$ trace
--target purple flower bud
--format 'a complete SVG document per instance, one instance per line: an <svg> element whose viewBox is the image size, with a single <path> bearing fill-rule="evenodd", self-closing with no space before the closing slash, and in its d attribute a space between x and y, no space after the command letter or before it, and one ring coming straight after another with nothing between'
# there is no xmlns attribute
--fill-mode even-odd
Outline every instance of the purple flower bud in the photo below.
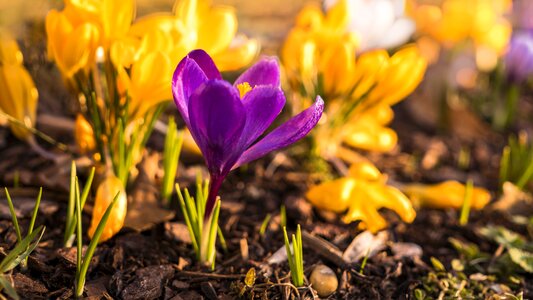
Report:
<svg viewBox="0 0 533 300"><path fill-rule="evenodd" d="M519 31L514 33L509 44L509 48L504 60L506 73L508 78L511 82L519 83L528 79L533 73L533 31Z"/></svg>

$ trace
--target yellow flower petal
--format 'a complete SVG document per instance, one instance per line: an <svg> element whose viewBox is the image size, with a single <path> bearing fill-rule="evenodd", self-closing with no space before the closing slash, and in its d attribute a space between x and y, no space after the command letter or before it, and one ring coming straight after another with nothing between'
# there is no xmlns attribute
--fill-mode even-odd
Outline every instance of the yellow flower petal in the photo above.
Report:
<svg viewBox="0 0 533 300"><path fill-rule="evenodd" d="M76 27L69 21L65 14L53 10L46 16L46 30L48 38L48 46L49 56L53 58L61 71L67 78L94 62L96 49L99 38L99 31L95 24L88 23L84 23Z"/></svg>
<svg viewBox="0 0 533 300"><path fill-rule="evenodd" d="M98 225L106 210L113 200L115 196L118 192L119 194L117 201L113 207L110 215L105 226L99 242L103 242L109 239L121 230L123 226L127 210L127 200L126 193L121 181L116 176L112 175L104 179L97 189L90 229L88 231L88 236L92 238Z"/></svg>
<svg viewBox="0 0 533 300"><path fill-rule="evenodd" d="M131 98L130 109L138 114L139 117L143 116L148 110L162 102L172 99L171 90L168 86L168 82L167 78L171 78L172 74L172 67L167 56L158 51L146 55L133 64L131 71L131 87L129 91Z"/></svg>
<svg viewBox="0 0 533 300"><path fill-rule="evenodd" d="M325 182L310 188L306 195L307 199L315 206L319 209L328 210L339 213L347 211L342 220L347 223L360 220L359 229L367 229L373 232L379 231L387 226L387 222L379 213L379 209L386 208L393 210L406 222L412 222L417 215L409 200L402 192L395 188L386 185L386 177L382 175L376 167L366 160L353 164L350 168L348 176L331 181Z"/></svg>
<svg viewBox="0 0 533 300"><path fill-rule="evenodd" d="M398 138L396 132L393 130L376 123L368 119L360 120L354 127L349 130L344 139L344 142L351 146L356 148L370 151L387 152L392 150L396 146Z"/></svg>
<svg viewBox="0 0 533 300"><path fill-rule="evenodd" d="M348 176L354 178L362 179L366 181L379 181L382 179L382 175L380 171L371 163L367 161L361 161L363 162L353 163L350 167L348 172Z"/></svg>
<svg viewBox="0 0 533 300"><path fill-rule="evenodd" d="M354 58L355 48L351 43L338 43L327 48L321 56L320 69L323 80L324 88L327 95L335 95L345 93L352 89L355 84L353 81L353 77L356 70L356 66Z"/></svg>
<svg viewBox="0 0 533 300"><path fill-rule="evenodd" d="M422 80L426 69L427 64L425 60L421 55L418 49L415 45L410 45L401 49L390 58L386 73L383 73L377 85L369 96L367 103L378 103L393 105L401 100L411 93L419 84Z"/></svg>
<svg viewBox="0 0 533 300"><path fill-rule="evenodd" d="M339 213L345 211L349 206L351 201L353 201L352 196L352 192L357 182L351 178L341 178L336 180L325 182L319 185L310 188L305 197L315 206L320 209L328 210Z"/></svg>
<svg viewBox="0 0 533 300"><path fill-rule="evenodd" d="M76 143L81 153L86 153L90 152L94 150L96 146L96 142L95 142L93 129L90 123L84 118L82 114L78 114L76 118L75 127L75 131L74 129Z"/></svg>
<svg viewBox="0 0 533 300"><path fill-rule="evenodd" d="M250 64L257 56L260 49L260 45L258 40L252 39L248 39L243 36L237 36L235 40L232 42L228 48L213 55L213 59L218 67L222 70L230 71L239 69Z"/></svg>
<svg viewBox="0 0 533 300"><path fill-rule="evenodd" d="M466 186L456 181L446 181L442 183L431 185L414 184L408 185L402 188L403 192L408 195L411 200L417 205L426 207L443 208L460 208L463 204L465 194L466 190ZM474 187L471 200L471 207L474 209L481 209L489 202L491 197L489 192L486 189Z"/></svg>
<svg viewBox="0 0 533 300"><path fill-rule="evenodd" d="M356 88L352 94L353 99L358 99L368 92L372 88L373 88L380 75L388 66L389 62L389 58L388 53L384 50L374 50L363 54L358 58L356 67L356 71L354 76L354 80L357 84Z"/></svg>
<svg viewBox="0 0 533 300"><path fill-rule="evenodd" d="M0 37L0 110L23 123L25 127L11 122L10 127L14 135L23 140L29 139L33 134L24 127L30 128L34 127L35 123L38 95L35 85L29 73L22 65L22 54L16 42L7 33L3 33Z"/></svg>
<svg viewBox="0 0 533 300"><path fill-rule="evenodd" d="M198 32L198 41L196 47L204 50L213 55L227 49L235 36L237 29L237 17L234 9L230 7L215 7L210 10L204 15L201 16L202 20Z"/></svg>
<svg viewBox="0 0 533 300"><path fill-rule="evenodd" d="M129 29L135 14L135 0L123 0L119 1L113 0L102 0L101 16L102 20L103 34L105 40L104 43L109 47L112 41L125 36Z"/></svg>

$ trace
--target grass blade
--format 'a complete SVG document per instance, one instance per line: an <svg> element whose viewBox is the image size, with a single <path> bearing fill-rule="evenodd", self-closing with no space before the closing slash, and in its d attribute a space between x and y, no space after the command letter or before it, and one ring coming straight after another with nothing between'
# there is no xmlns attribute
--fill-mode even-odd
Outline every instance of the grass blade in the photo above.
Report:
<svg viewBox="0 0 533 300"><path fill-rule="evenodd" d="M178 197L178 201L181 209L183 213L186 225L188 229L191 240L195 253L198 253L199 247L196 234L193 228L193 224L191 223L191 219L189 215L188 209L186 207L185 201L183 197L183 195L180 189L179 184L176 184L176 189Z"/></svg>
<svg viewBox="0 0 533 300"><path fill-rule="evenodd" d="M466 184L464 198L463 203L460 214L459 223L461 226L465 226L468 222L471 206L472 197L473 191L473 180L469 179Z"/></svg>
<svg viewBox="0 0 533 300"><path fill-rule="evenodd" d="M76 208L76 224L77 232L76 236L77 244L77 253L76 258L77 256L76 273L76 278L78 278L80 274L82 258L82 247L83 249L82 240L83 237L82 232L82 213L81 202L79 194L79 188L78 179L77 176L75 180Z"/></svg>
<svg viewBox="0 0 533 300"><path fill-rule="evenodd" d="M15 248L11 250L7 256L0 262L0 273L4 273L9 271L16 267L19 263L30 255L32 251L36 248L42 237L45 230L43 226L39 226L37 230L28 235L17 244ZM39 237L36 239L37 235Z"/></svg>
<svg viewBox="0 0 533 300"><path fill-rule="evenodd" d="M260 230L259 232L260 236L264 236L265 233L268 225L271 219L271 213L267 214L261 225Z"/></svg>
<svg viewBox="0 0 533 300"><path fill-rule="evenodd" d="M70 193L69 194L69 199L67 209L66 223L65 232L63 243L65 247L70 247L72 243L72 238L71 240L72 233L69 233L71 227L73 228L72 222L73 222L75 211L75 186L76 170L76 166L74 161L72 161L71 166L70 182L69 189Z"/></svg>
<svg viewBox="0 0 533 300"><path fill-rule="evenodd" d="M120 192L115 195L113 200L108 207L105 212L96 229L92 239L88 247L81 266L79 274L79 278L77 278L76 287L76 296L80 296L83 294L87 270L88 270L92 257L94 254L97 245L102 234L113 207L119 198ZM77 225L80 227L82 225Z"/></svg>
<svg viewBox="0 0 533 300"><path fill-rule="evenodd" d="M14 288L11 284L10 280L8 280L7 276L2 274L0 274L0 285L8 296L15 300L19 300L20 299Z"/></svg>
<svg viewBox="0 0 533 300"><path fill-rule="evenodd" d="M216 202L212 216L210 219L209 230L209 234L207 248L207 255L206 257L207 261L211 261L212 263L211 268L214 269L214 264L215 260L214 258L216 254L215 247L216 240L217 236L218 220L221 203L220 199L217 199Z"/></svg>
<svg viewBox="0 0 533 300"><path fill-rule="evenodd" d="M42 187L40 187L39 193L37 197L35 205L32 213L32 217L30 223L27 234L31 234L33 231L34 226L36 219L37 214L39 209L40 203L42 196Z"/></svg>
<svg viewBox="0 0 533 300"><path fill-rule="evenodd" d="M10 213L12 217L12 221L14 225L16 232L17 236L17 240L19 243L22 239L21 233L14 207L13 203L7 188L5 188L5 191L9 207Z"/></svg>

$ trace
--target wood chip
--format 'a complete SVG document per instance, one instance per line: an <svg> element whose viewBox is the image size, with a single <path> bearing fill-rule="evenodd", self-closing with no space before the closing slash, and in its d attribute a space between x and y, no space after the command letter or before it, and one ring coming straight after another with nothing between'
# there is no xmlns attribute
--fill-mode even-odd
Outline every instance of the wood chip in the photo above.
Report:
<svg viewBox="0 0 533 300"><path fill-rule="evenodd" d="M368 231L364 231L355 237L347 248L342 255L345 261L352 263L357 262L366 256L371 257L386 247L386 243L389 237L388 233L386 231L382 231L375 235Z"/></svg>
<svg viewBox="0 0 533 300"><path fill-rule="evenodd" d="M249 258L249 250L248 243L246 238L242 238L241 240L240 238L240 248L241 256L243 260L243 261L247 261Z"/></svg>

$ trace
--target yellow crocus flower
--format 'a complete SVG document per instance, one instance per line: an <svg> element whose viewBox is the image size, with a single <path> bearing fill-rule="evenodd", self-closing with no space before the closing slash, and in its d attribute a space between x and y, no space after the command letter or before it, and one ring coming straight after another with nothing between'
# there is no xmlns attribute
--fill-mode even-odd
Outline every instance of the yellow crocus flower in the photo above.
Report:
<svg viewBox="0 0 533 300"><path fill-rule="evenodd" d="M25 127L10 121L10 126L11 130L16 137L23 140L29 140L34 136L24 127L33 128L35 124L38 97L38 93L34 83L30 75L23 65L23 59L22 54L15 40L6 32L0 30L0 110L6 114L22 123Z"/></svg>
<svg viewBox="0 0 533 300"><path fill-rule="evenodd" d="M164 34L169 48L161 51L169 56L172 65L175 66L183 56L193 49L200 48L209 53L221 71L236 70L249 64L257 56L260 47L256 40L246 38L244 35L236 35L238 25L235 11L232 7L220 5L212 5L208 0L176 0L172 14L162 13L152 14L139 19L133 24L129 34L136 37L140 38L151 32L159 32Z"/></svg>
<svg viewBox="0 0 533 300"><path fill-rule="evenodd" d="M305 7L297 18L295 27L291 30L282 48L282 60L288 81L294 91L299 92L298 105L302 106L319 94L327 101L323 119L313 133L318 152L322 157L329 159L335 156L340 157L339 151L343 150L352 151L342 146L343 142L352 147L374 151L389 151L396 145L397 137L394 131L387 127L393 116L391 106L407 97L421 82L425 73L427 63L417 46L412 44L402 47L391 55L384 49L377 49L356 55L359 49L357 36L347 30L349 1L344 0L336 2L326 14L316 6Z"/></svg>
<svg viewBox="0 0 533 300"><path fill-rule="evenodd" d="M121 230L123 226L127 210L127 199L125 190L120 179L113 175L109 175L99 186L97 190L93 210L91 225L88 231L88 235L92 238L98 225L106 210L113 200L115 196L119 193L119 196L115 204L112 209L102 234L99 242L103 242L109 239Z"/></svg>
<svg viewBox="0 0 533 300"><path fill-rule="evenodd" d="M118 39L112 44L110 52L111 59L118 70L118 84L122 95L126 94L131 100L129 107L133 119L143 117L145 113L163 101L171 99L171 92L168 86L168 80L180 59L190 51L196 48L201 48L210 53L221 70L230 70L239 68L251 62L258 52L258 43L254 40L248 40L243 36L235 36L237 29L237 21L235 12L233 8L224 6L213 6L207 1L188 1L177 1L174 8L174 14L157 13L145 16L135 21L125 37Z"/></svg>
<svg viewBox="0 0 533 300"><path fill-rule="evenodd" d="M422 37L429 36L448 48L467 41L472 41L476 49L476 56L479 68L491 69L495 64L487 65L479 61L484 57L497 57L502 55L506 48L512 32L512 24L505 17L512 11L512 0L473 0L469 1L453 0L444 0L439 5L425 1L411 1L409 6L411 14L416 21L418 35Z"/></svg>
<svg viewBox="0 0 533 300"><path fill-rule="evenodd" d="M48 54L50 58L54 60L62 73L67 78L71 78L76 73L89 67L94 63L96 50L100 37L100 32L95 24L87 23L76 24L76 22L69 20L66 13L53 10L47 15L45 24L48 40Z"/></svg>
<svg viewBox="0 0 533 300"><path fill-rule="evenodd" d="M122 37L128 32L135 13L135 1L131 0L120 1L112 0L65 0L65 8L61 11L51 10L46 17L45 25L48 38L48 56L55 61L65 77L70 78L77 72L91 67L96 59L96 51L99 46L108 50L113 41Z"/></svg>
<svg viewBox="0 0 533 300"><path fill-rule="evenodd" d="M460 208L463 204L466 191L466 186L459 182L451 180L436 184L431 185L415 184L409 184L403 187L402 190L411 200L414 204L416 206L439 208L443 209L446 208ZM489 191L483 188L473 187L472 196L470 204L473 209L482 209L490 201L491 197Z"/></svg>
<svg viewBox="0 0 533 300"><path fill-rule="evenodd" d="M406 222L411 222L415 219L416 214L408 198L396 188L386 184L387 178L379 172L377 168L369 162L365 161L352 164L346 177L322 183L316 186L310 188L306 195L307 199L317 208L332 211L338 213L346 212L342 219L344 222L348 223L359 220L359 229L368 229L374 233L387 227L387 221L379 215L379 209L386 208L393 210Z"/></svg>

